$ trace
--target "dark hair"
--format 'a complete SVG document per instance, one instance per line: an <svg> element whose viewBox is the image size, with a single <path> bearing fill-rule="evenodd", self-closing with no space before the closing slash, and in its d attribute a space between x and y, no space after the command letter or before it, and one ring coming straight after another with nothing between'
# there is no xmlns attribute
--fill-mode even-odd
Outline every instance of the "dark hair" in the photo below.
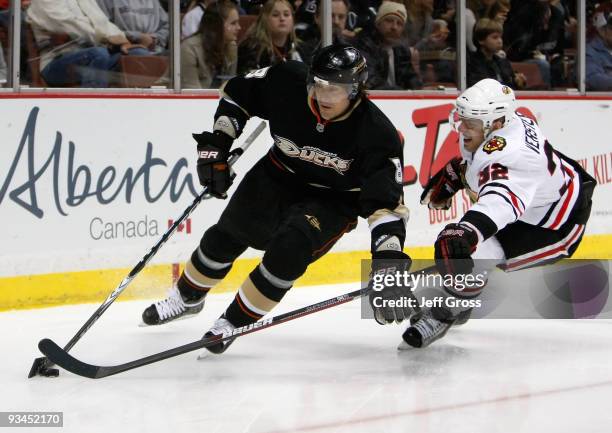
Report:
<svg viewBox="0 0 612 433"><path fill-rule="evenodd" d="M213 3L206 9L204 14L200 23L199 32L201 35L206 62L211 66L217 69L221 68L223 64L225 52L224 39L224 24L232 9L238 11L237 5L229 0L219 0Z"/></svg>
<svg viewBox="0 0 612 433"><path fill-rule="evenodd" d="M503 34L503 25L493 19L483 18L478 20L474 27L473 36L473 41L476 47L480 47L480 42L485 40L490 34L494 33L498 33Z"/></svg>

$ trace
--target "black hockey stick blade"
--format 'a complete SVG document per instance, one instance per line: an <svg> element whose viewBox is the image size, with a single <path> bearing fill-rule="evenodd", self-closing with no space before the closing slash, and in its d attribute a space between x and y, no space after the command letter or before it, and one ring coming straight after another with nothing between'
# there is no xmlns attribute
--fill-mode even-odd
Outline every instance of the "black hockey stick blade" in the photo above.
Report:
<svg viewBox="0 0 612 433"><path fill-rule="evenodd" d="M106 377L196 350L221 342L229 340L285 322L292 320L357 299L369 292L367 288L345 294L311 305L245 326L234 330L232 334L222 338L216 337L202 339L133 361L113 366L98 366L86 363L75 358L50 339L44 339L40 341L38 346L40 350L51 362L74 374L94 379Z"/></svg>
<svg viewBox="0 0 612 433"><path fill-rule="evenodd" d="M44 339L40 341L38 346L40 351L47 356L48 359L55 364L74 374L92 379L96 379L106 377L182 354L197 350L213 344L235 338L235 335L222 338L211 338L203 339L159 353L127 363L114 366L100 366L89 364L79 360L71 355L50 339Z"/></svg>
<svg viewBox="0 0 612 433"><path fill-rule="evenodd" d="M341 295L267 319L256 322L250 325L234 329L232 334L221 338L217 336L210 338L205 338L139 359L114 366L98 366L85 363L73 357L65 350L49 339L44 339L40 341L38 346L41 352L53 363L77 375L94 379L106 377L183 354L258 331L333 307L337 306L368 295L371 291L368 287ZM435 270L435 266L431 266L420 271L421 272L429 273Z"/></svg>
<svg viewBox="0 0 612 433"><path fill-rule="evenodd" d="M46 338L40 341L38 345L39 350L46 355L47 358L53 363L71 372L90 378L96 378L96 376L100 367L93 366L80 361L72 356L53 341ZM42 360L46 358L38 358Z"/></svg>

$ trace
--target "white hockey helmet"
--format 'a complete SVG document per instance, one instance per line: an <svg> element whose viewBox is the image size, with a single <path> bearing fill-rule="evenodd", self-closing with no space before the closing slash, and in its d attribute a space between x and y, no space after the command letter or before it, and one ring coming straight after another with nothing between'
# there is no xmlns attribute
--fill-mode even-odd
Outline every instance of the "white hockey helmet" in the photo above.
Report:
<svg viewBox="0 0 612 433"><path fill-rule="evenodd" d="M455 101L455 109L451 112L450 121L453 126L458 130L458 123L461 118L482 120L486 137L490 131L491 126L494 121L503 117L503 126L505 126L512 120L515 108L515 95L513 90L509 87L493 79L487 78L478 82L474 85L463 92Z"/></svg>

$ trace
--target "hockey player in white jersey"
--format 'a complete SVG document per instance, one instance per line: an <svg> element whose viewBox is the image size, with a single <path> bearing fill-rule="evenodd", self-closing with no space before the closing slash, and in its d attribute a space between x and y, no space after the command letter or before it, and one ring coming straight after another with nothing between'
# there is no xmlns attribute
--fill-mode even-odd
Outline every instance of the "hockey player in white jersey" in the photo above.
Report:
<svg viewBox="0 0 612 433"><path fill-rule="evenodd" d="M464 187L474 204L458 223L449 224L440 232L434 245L436 265L441 275L471 273L474 265L473 259L482 259L507 271L512 271L550 263L572 255L581 241L591 209L591 198L596 182L578 163L555 150L547 140L534 120L515 112L515 97L512 89L492 79L483 79L462 93L457 99L450 120L460 137L461 158L453 159L426 184L420 202L432 209L448 209L455 193ZM411 325L403 335L403 346L425 347L443 336L452 325L465 320L471 311L467 308L437 307L419 312L411 317ZM378 323L400 322L407 314L386 308L374 308ZM439 296L475 299L485 286L468 292L441 286Z"/></svg>

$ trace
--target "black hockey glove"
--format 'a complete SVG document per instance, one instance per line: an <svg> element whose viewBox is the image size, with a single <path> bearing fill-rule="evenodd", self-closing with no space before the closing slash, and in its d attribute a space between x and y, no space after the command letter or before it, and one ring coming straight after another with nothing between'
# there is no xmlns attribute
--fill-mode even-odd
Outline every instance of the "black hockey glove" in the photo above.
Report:
<svg viewBox="0 0 612 433"><path fill-rule="evenodd" d="M451 205L452 199L456 192L464 188L461 178L461 158L454 158L442 169L431 178L425 186L420 199L420 203L427 206L431 209L449 209Z"/></svg>
<svg viewBox="0 0 612 433"><path fill-rule="evenodd" d="M214 133L206 132L199 134L192 134L197 143L198 158L197 165L197 170L200 184L207 187L210 194L218 198L227 198L226 192L232 184L232 177L230 168L228 164L229 153L233 140L229 135L219 131L215 131Z"/></svg>
<svg viewBox="0 0 612 433"><path fill-rule="evenodd" d="M440 232L434 245L434 255L437 268L441 275L471 274L474 264L471 255L475 250L478 242L478 235L473 229L466 225L461 223L453 223L448 225Z"/></svg>
<svg viewBox="0 0 612 433"><path fill-rule="evenodd" d="M372 268L368 287L370 288L369 301L373 311L375 320L382 325L401 322L408 319L415 312L414 308L416 301L410 287L403 278L408 272L412 263L408 255L400 251L386 250L372 253ZM385 276L392 276L393 278L384 279Z"/></svg>

